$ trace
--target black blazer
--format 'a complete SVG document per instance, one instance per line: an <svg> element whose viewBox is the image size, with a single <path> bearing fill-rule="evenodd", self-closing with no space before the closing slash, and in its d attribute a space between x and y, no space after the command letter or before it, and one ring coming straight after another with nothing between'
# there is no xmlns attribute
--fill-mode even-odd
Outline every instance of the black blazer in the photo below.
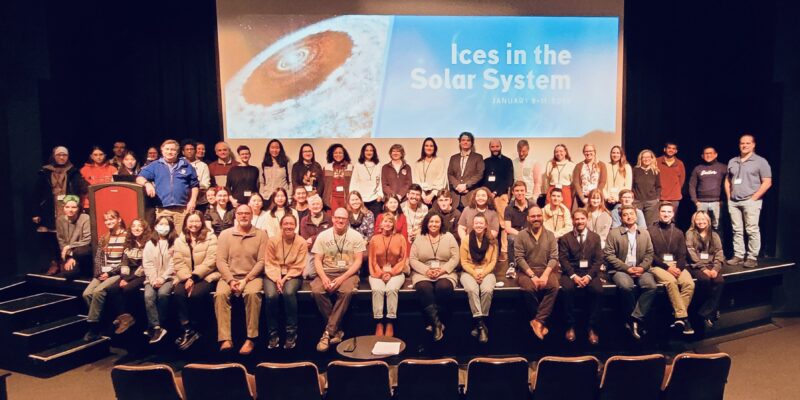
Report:
<svg viewBox="0 0 800 400"><path fill-rule="evenodd" d="M586 239L582 247L579 243L573 231L558 238L559 256L559 260L563 274L568 277L574 274L581 276L588 274L593 280L597 277L600 271L600 267L604 260L600 237L597 233L590 231L586 228L587 232ZM588 270L579 268L579 261L583 259L587 260L589 264Z"/></svg>

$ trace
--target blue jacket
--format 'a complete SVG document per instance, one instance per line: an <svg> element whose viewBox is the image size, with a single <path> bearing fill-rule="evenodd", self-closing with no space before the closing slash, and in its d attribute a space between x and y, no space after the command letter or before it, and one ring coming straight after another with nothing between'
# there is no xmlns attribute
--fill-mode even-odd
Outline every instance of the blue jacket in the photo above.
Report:
<svg viewBox="0 0 800 400"><path fill-rule="evenodd" d="M178 162L171 168L162 157L144 167L138 175L154 183L156 192L157 206L163 207L182 206L186 206L190 198L191 188L199 187L199 183L196 171L192 165L183 158L179 158Z"/></svg>

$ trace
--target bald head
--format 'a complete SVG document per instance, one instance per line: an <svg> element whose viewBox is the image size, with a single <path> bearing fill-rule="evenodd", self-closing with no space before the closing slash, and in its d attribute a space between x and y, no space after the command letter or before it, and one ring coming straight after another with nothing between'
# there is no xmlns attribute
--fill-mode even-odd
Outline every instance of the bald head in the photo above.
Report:
<svg viewBox="0 0 800 400"><path fill-rule="evenodd" d="M502 149L502 145L499 139L491 139L489 143L489 147L490 149L491 155L495 157L500 156Z"/></svg>
<svg viewBox="0 0 800 400"><path fill-rule="evenodd" d="M340 235L344 234L347 231L349 215L347 210L340 207L335 210L333 214L333 223L335 232Z"/></svg>

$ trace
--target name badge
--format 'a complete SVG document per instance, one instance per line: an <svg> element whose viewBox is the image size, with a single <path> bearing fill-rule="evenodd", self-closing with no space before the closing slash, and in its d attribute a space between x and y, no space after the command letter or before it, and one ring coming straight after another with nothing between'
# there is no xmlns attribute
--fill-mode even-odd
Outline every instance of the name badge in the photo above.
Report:
<svg viewBox="0 0 800 400"><path fill-rule="evenodd" d="M734 179L733 184L739 185L737 184L742 184L742 179L740 178L736 178L738 179Z"/></svg>
<svg viewBox="0 0 800 400"><path fill-rule="evenodd" d="M313 186L309 185L305 186L305 188L307 192L311 192L313 190Z"/></svg>
<svg viewBox="0 0 800 400"><path fill-rule="evenodd" d="M101 272L106 273L110 272L112 269L112 267L106 266L102 267L101 268Z"/></svg>
<svg viewBox="0 0 800 400"><path fill-rule="evenodd" d="M556 184L555 187L555 188L560 189L562 189L563 185L559 183L560 184Z"/></svg>
<svg viewBox="0 0 800 400"><path fill-rule="evenodd" d="M124 266L122 267L121 268L121 274L124 275L129 275L131 271L129 266Z"/></svg>
<svg viewBox="0 0 800 400"><path fill-rule="evenodd" d="M288 267L284 265L284 266L281 267L281 275L284 276L288 274Z"/></svg>
<svg viewBox="0 0 800 400"><path fill-rule="evenodd" d="M495 182L496 180L496 176L492 175L491 175L489 176L488 177L488 182Z"/></svg>
<svg viewBox="0 0 800 400"><path fill-rule="evenodd" d="M344 187L342 186L337 186L335 190L338 192L342 192L344 191Z"/></svg>
<svg viewBox="0 0 800 400"><path fill-rule="evenodd" d="M618 193L620 190L620 188L614 187L611 188L611 193Z"/></svg>
<svg viewBox="0 0 800 400"><path fill-rule="evenodd" d="M701 252L700 255L700 259L703 260L707 260L711 257L709 257L709 253L705 252Z"/></svg>
<svg viewBox="0 0 800 400"><path fill-rule="evenodd" d="M346 266L346 262L343 260L338 260L336 265L340 268L345 268Z"/></svg>
<svg viewBox="0 0 800 400"><path fill-rule="evenodd" d="M664 257L662 257L665 262L672 262L674 261L674 257L673 254L667 253L662 256Z"/></svg>
<svg viewBox="0 0 800 400"><path fill-rule="evenodd" d="M57 198L58 201L63 201L66 196L67 195L58 195Z"/></svg>
<svg viewBox="0 0 800 400"><path fill-rule="evenodd" d="M430 268L436 269L440 268L440 264L438 260L433 260L431 261L430 262Z"/></svg>
<svg viewBox="0 0 800 400"><path fill-rule="evenodd" d="M625 261L628 266L635 266L636 264L636 259L635 255L630 254L626 256L626 261Z"/></svg>
<svg viewBox="0 0 800 400"><path fill-rule="evenodd" d="M385 264L387 265L384 265L382 271L386 273L387 273L391 272L392 269L390 265L389 264Z"/></svg>
<svg viewBox="0 0 800 400"><path fill-rule="evenodd" d="M579 263L579 268L582 269L587 269L589 266L588 260L580 260Z"/></svg>
<svg viewBox="0 0 800 400"><path fill-rule="evenodd" d="M250 197L252 194L252 192L250 191L244 191L243 194L245 197Z"/></svg>

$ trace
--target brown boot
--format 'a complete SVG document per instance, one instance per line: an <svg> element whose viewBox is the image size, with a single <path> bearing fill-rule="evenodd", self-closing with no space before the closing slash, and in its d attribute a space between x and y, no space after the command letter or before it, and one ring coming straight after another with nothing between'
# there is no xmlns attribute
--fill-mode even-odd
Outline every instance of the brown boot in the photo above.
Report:
<svg viewBox="0 0 800 400"><path fill-rule="evenodd" d="M58 263L55 261L51 261L48 269L46 273L46 275L51 276L57 275L60 271L60 267Z"/></svg>
<svg viewBox="0 0 800 400"><path fill-rule="evenodd" d="M225 340L221 342L220 347L220 352L228 351L232 349L233 345L232 341L230 340Z"/></svg>
<svg viewBox="0 0 800 400"><path fill-rule="evenodd" d="M590 344L593 345L597 345L599 342L599 337L593 329L590 329L588 333L588 339Z"/></svg>
<svg viewBox="0 0 800 400"><path fill-rule="evenodd" d="M247 355L251 354L254 349L254 343L251 339L247 339L244 343L242 347L240 348L239 353L241 355Z"/></svg>
<svg viewBox="0 0 800 400"><path fill-rule="evenodd" d="M384 335L388 337L393 337L394 335L393 323L391 322L387 322L386 324L385 331Z"/></svg>
<svg viewBox="0 0 800 400"><path fill-rule="evenodd" d="M380 322L379 321L376 325L375 336L384 336L384 327L382 323Z"/></svg>
<svg viewBox="0 0 800 400"><path fill-rule="evenodd" d="M530 324L535 335L541 340L543 340L545 335L549 332L548 331L547 329L539 320L535 319L530 322Z"/></svg>

